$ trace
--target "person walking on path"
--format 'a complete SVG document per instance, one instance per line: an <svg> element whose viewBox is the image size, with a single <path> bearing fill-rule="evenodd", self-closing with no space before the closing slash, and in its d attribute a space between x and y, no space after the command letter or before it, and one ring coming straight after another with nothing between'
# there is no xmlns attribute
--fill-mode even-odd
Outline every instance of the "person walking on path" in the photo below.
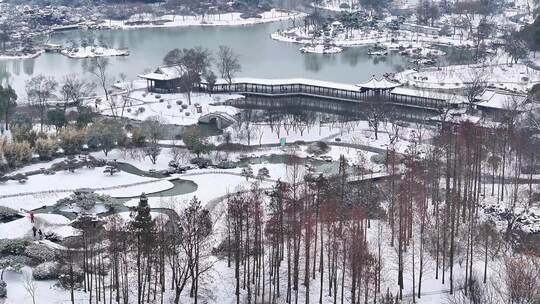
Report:
<svg viewBox="0 0 540 304"><path fill-rule="evenodd" d="M35 217L33 212L31 210L30 213L30 217L31 223L34 223Z"/></svg>
<svg viewBox="0 0 540 304"><path fill-rule="evenodd" d="M38 230L39 238L41 241L43 238L43 233L41 229Z"/></svg>
<svg viewBox="0 0 540 304"><path fill-rule="evenodd" d="M33 233L33 237L36 238L36 235L37 229L34 225L32 228Z"/></svg>

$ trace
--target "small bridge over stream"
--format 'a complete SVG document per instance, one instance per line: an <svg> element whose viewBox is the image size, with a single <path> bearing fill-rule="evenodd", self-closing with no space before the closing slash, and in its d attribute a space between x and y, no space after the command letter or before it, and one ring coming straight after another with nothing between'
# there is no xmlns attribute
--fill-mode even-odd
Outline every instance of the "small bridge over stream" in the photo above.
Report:
<svg viewBox="0 0 540 304"><path fill-rule="evenodd" d="M199 123L210 124L215 124L218 129L223 129L237 122L236 118L229 114L224 112L216 111L218 112L212 112L204 115L199 118L198 121Z"/></svg>

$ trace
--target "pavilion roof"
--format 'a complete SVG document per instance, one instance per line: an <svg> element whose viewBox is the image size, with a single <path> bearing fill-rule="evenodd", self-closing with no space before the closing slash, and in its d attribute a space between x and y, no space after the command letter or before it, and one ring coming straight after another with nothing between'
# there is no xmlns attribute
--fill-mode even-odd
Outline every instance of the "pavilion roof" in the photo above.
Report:
<svg viewBox="0 0 540 304"><path fill-rule="evenodd" d="M392 89L401 86L401 84L396 82L390 81L385 77L381 78L380 80L375 78L373 75L372 79L364 83L357 84L356 86L362 88L375 90L388 89Z"/></svg>
<svg viewBox="0 0 540 304"><path fill-rule="evenodd" d="M185 67L178 65L173 66L162 66L158 67L155 71L150 73L139 75L138 77L145 79L156 80L171 80L180 78L185 75L187 71L186 71Z"/></svg>

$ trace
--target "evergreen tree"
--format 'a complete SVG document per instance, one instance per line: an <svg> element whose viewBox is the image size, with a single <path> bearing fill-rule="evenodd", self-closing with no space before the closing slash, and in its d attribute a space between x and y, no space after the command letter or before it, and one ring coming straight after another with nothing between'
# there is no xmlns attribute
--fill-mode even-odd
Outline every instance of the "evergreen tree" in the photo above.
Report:
<svg viewBox="0 0 540 304"><path fill-rule="evenodd" d="M153 238L154 234L155 222L151 219L150 208L148 204L148 197L142 192L138 206L136 208L136 215L132 223L132 228L133 228L136 240L136 256L137 278L137 287L138 303L142 303L144 299L143 287L145 286L145 277L151 272L149 262L149 260L152 254Z"/></svg>

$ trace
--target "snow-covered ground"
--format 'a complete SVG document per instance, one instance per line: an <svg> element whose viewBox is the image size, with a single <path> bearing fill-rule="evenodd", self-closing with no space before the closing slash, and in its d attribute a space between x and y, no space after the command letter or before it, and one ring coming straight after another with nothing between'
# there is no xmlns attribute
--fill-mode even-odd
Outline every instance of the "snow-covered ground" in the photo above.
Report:
<svg viewBox="0 0 540 304"><path fill-rule="evenodd" d="M245 19L241 17L242 13L209 14L200 16L165 15L161 17L157 17L150 15L139 14L131 17L128 21L108 20L104 21L103 26L125 29L147 27L173 27L196 26L231 26L248 25L273 22L305 17L305 13L298 12L280 11L273 9L270 11L264 12L260 14L261 18L254 18L252 17Z"/></svg>
<svg viewBox="0 0 540 304"><path fill-rule="evenodd" d="M422 88L447 90L464 89L472 83L480 81L497 88L521 92L526 92L535 84L540 83L540 72L520 63L511 65L507 64L493 63L493 64L458 65L436 68L427 68L419 71L407 70L396 75L395 78L400 82L410 86Z"/></svg>
<svg viewBox="0 0 540 304"><path fill-rule="evenodd" d="M45 193L40 193L24 195L20 195L4 198L0 198L0 206L4 206L16 210L24 209L25 210L31 210L39 208L45 206L50 206L55 204L58 200L69 196L72 192L43 192ZM0 184L0 189L2 187Z"/></svg>
<svg viewBox="0 0 540 304"><path fill-rule="evenodd" d="M180 179L193 181L198 187L196 191L181 195L169 197L148 197L149 205L153 208L171 208L177 210L183 210L182 206L186 206L195 195L201 201L203 206L215 199L237 191L249 188L253 180L246 180L245 177L227 174L220 174L217 170L205 169L201 170L196 170L184 175L177 175ZM137 206L139 199L137 198L124 203L127 206ZM237 169L236 171L229 170L223 172L239 173ZM270 185L263 181L263 184Z"/></svg>
<svg viewBox="0 0 540 304"><path fill-rule="evenodd" d="M120 197L133 196L140 194L142 192L152 193L169 189L174 186L171 182L148 177L143 177L123 172L111 176L102 172L102 168L98 168L90 169L82 168L73 172L61 171L52 176L40 174L28 177L28 180L24 183L10 180L0 185L0 205L12 208L17 210L21 208L26 209L34 209L43 206L54 205L57 200L68 195L75 190L81 188L92 188L103 194L107 194Z"/></svg>
<svg viewBox="0 0 540 304"><path fill-rule="evenodd" d="M135 184L139 183L156 181L156 178L143 177L123 172L113 175L107 174L102 172L103 168L92 168L94 169L81 168L74 172L64 171L60 171L53 175L45 175L41 174L28 177L27 183L21 183L12 180L0 185L0 189L1 195L10 195L22 193L51 192L60 192L73 190L81 188L91 188L96 189L114 187Z"/></svg>
<svg viewBox="0 0 540 304"><path fill-rule="evenodd" d="M268 144L280 144L280 139L284 139L286 143L293 143L299 141L309 142L313 141L330 140L352 131L367 129L367 121L354 124L329 124L321 126L313 126L309 127L302 123L295 125L291 122L279 124L272 125L265 123L255 123L239 125L232 125L224 131L231 133L231 141L235 143L248 144L248 132L250 136L249 144L253 146ZM217 143L223 142L221 138L215 137L213 140Z"/></svg>
<svg viewBox="0 0 540 304"><path fill-rule="evenodd" d="M31 273L32 270L28 267L24 267L21 272L7 271L4 274L4 280L7 284L8 292L7 297L3 300L2 304L28 304L32 303L32 298L26 290L24 281L25 281L23 272ZM57 286L58 282L57 280L48 280L38 281L34 281L35 287L36 303L48 303L53 304L70 303L70 291L61 287ZM89 295L79 290L75 290L75 303L78 304L89 303Z"/></svg>
<svg viewBox="0 0 540 304"><path fill-rule="evenodd" d="M78 230L70 226L69 225L71 221L62 215L38 213L34 215L35 223L31 223L29 215L19 219L6 223L0 223L0 239L14 239L21 238L34 239L33 236L32 227L36 227L36 229L41 229L43 233L48 234L46 233L52 232L61 237L66 237L75 235L79 233Z"/></svg>
<svg viewBox="0 0 540 304"><path fill-rule="evenodd" d="M334 12L350 12L357 11L358 9L358 2L351 0L324 0L322 1L318 1L318 3L314 2L310 4L315 8L317 8Z"/></svg>
<svg viewBox="0 0 540 304"><path fill-rule="evenodd" d="M342 48L333 46L327 46L320 44L318 44L314 46L307 46L300 48L300 51L304 53L327 54L335 54L340 53L344 50Z"/></svg>
<svg viewBox="0 0 540 304"><path fill-rule="evenodd" d="M228 94L219 94L191 93L191 105L186 94L180 93L160 94L148 92L144 90L136 90L131 93L127 101L124 101L125 96L119 95L111 96L110 102L104 100L99 104L99 108L102 114L113 116L121 116L122 114L122 105L127 104L122 116L131 119L142 121L150 117L159 116L164 124L185 125L190 125L197 124L200 117L207 114L217 112L222 112L232 116L236 114L239 110L231 106L215 105L213 104L223 102L232 99L244 98L240 95Z"/></svg>
<svg viewBox="0 0 540 304"><path fill-rule="evenodd" d="M280 41L304 44L322 43L326 40L337 46L342 47L365 46L378 44L392 48L406 48L414 45L424 47L429 47L432 45L440 45L468 47L473 47L472 41L461 36L442 36L417 33L405 30L391 31L387 29L363 29L341 32L332 36L325 36L318 38L313 38L306 29L305 27L298 27L286 30L280 30L271 34L272 39Z"/></svg>

